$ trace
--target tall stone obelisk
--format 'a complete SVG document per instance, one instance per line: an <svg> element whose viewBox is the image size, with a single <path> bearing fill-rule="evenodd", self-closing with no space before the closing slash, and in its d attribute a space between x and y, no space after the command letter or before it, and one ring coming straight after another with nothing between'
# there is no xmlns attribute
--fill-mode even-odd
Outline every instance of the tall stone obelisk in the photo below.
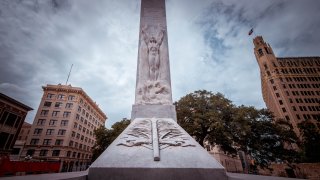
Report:
<svg viewBox="0 0 320 180"><path fill-rule="evenodd" d="M170 76L167 34L165 7L165 0L142 0L141 5L141 12L138 61L135 103L132 109L132 122L119 136L100 156L89 168L88 180L103 179L108 179L127 180L131 179L162 180L171 180L181 179L185 180L216 179L226 180L227 178L224 168L202 147L185 131L176 123L176 113L175 108L172 104L172 98Z"/></svg>
<svg viewBox="0 0 320 180"><path fill-rule="evenodd" d="M166 20L165 1L163 0L142 0L141 3L140 29L139 40L139 49L138 56L136 85L135 102L133 106L131 119L140 118L156 117L161 118L171 118L176 119L176 112L174 107L172 104L172 96L170 75L170 71L168 47L168 41Z"/></svg>

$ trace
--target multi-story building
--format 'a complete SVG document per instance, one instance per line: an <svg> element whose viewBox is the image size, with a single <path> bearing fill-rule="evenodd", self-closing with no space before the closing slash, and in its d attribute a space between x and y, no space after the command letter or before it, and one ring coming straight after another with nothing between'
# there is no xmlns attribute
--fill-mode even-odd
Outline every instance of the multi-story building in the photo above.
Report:
<svg viewBox="0 0 320 180"><path fill-rule="evenodd" d="M17 138L28 111L33 110L33 109L16 100L9 97L1 93L0 94L0 156L3 155L9 155L11 152L14 144Z"/></svg>
<svg viewBox="0 0 320 180"><path fill-rule="evenodd" d="M28 136L29 136L32 125L30 123L24 122L22 126L19 134L18 135L17 139L14 144L13 149L10 155L10 159L13 160L19 160L22 152L25 146Z"/></svg>
<svg viewBox="0 0 320 180"><path fill-rule="evenodd" d="M92 148L96 140L94 134L94 130L101 126L104 126L107 117L93 100L84 92L82 88L58 84L60 85L49 85L42 87L44 92L36 115L31 128L30 134L28 138L26 147L22 156L32 156L32 159L46 160L55 161L53 160L61 161L63 165L61 171L75 171L85 169L91 161L92 153Z"/></svg>
<svg viewBox="0 0 320 180"><path fill-rule="evenodd" d="M299 123L304 120L309 120L315 122L320 122L320 57L281 57L283 58L276 57L270 45L265 42L261 36L257 36L253 41L254 45L254 51L260 70L263 98L267 107L273 113L275 117L285 119L291 123L298 137L300 134L298 127Z"/></svg>

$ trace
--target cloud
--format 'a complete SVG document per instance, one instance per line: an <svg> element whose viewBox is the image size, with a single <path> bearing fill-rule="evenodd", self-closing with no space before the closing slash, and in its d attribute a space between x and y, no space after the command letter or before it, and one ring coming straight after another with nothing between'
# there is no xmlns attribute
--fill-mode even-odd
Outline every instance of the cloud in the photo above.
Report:
<svg viewBox="0 0 320 180"><path fill-rule="evenodd" d="M109 118L107 123L108 127L125 117L130 118L131 106L134 102L135 83L137 62L140 6L140 1L124 0L120 1L112 0L103 1L67 0L1 0L0 5L0 90L34 108L33 112L28 115L27 121L32 122L34 116L42 95L41 85L65 83L71 64L74 64L69 82L73 86L82 87L92 99L96 101ZM254 27L255 33L263 36L265 40L269 42L277 56L319 56L320 36L317 32L320 25L320 15L317 8L320 4L317 0L302 1L298 0L284 0L256 1L244 0L240 3L236 0L202 0L201 2L189 0L167 0L167 18L171 75L174 101L189 93L201 89L223 93L228 98L238 105L242 104L255 106L259 108L265 107L261 94L260 83L260 73L253 52L252 38L247 35L250 28Z"/></svg>

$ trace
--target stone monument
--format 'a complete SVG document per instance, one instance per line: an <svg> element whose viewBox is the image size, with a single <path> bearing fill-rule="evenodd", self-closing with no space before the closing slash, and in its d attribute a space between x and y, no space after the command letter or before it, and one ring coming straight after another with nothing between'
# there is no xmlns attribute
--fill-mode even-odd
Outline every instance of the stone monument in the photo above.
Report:
<svg viewBox="0 0 320 180"><path fill-rule="evenodd" d="M132 108L132 122L89 168L88 179L148 179L152 180L173 179L227 179L225 171L222 165L217 162L213 157L176 123L176 112L172 100L168 47L168 40L166 23L165 0L142 0L141 7L138 61L135 99L135 103Z"/></svg>

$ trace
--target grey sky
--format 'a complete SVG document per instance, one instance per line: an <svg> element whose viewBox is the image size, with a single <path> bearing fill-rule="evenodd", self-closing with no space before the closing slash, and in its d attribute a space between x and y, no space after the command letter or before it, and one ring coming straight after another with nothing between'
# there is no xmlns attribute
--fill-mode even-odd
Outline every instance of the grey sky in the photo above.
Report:
<svg viewBox="0 0 320 180"><path fill-rule="evenodd" d="M75 64L69 81L73 86L82 87L92 99L96 101L109 118L107 122L107 127L125 117L129 118L132 105L134 101L134 91L136 70L140 5L140 0L0 0L0 91L36 109L27 116L27 121L32 122L42 95L42 85L65 83L70 66ZM318 33L320 26L320 0L198 0L167 0L167 18L172 87L174 101L187 94L200 89L223 93L238 106L242 104L259 108L265 107L261 93L259 71L253 52L252 36L248 37L248 32L253 26L256 35L261 35L272 47L277 56L319 56L320 44L320 34Z"/></svg>

